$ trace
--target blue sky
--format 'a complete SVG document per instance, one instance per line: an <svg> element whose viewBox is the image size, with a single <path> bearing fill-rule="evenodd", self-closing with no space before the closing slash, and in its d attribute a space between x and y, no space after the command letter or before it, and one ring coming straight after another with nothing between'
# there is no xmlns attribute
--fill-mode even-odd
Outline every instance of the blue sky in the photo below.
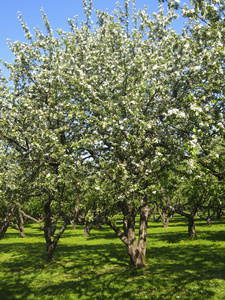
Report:
<svg viewBox="0 0 225 300"><path fill-rule="evenodd" d="M80 20L85 19L82 0L1 0L0 9L0 58L8 62L13 62L13 56L8 47L6 40L8 38L13 42L17 40L24 41L24 33L20 25L18 18L18 11L21 11L24 21L32 32L34 27L38 26L44 30L44 27L40 10L43 6L54 32L59 28L69 31L68 18L74 18L75 15L78 15ZM95 8L103 10L107 9L110 13L116 6L117 0L93 0ZM157 11L158 5L158 0L136 0L136 4L137 8L144 8L144 5L148 5L150 13ZM174 25L178 32L182 25L182 19L180 18ZM3 74L5 74L5 70L3 69ZM123 0L119 1L123 4Z"/></svg>

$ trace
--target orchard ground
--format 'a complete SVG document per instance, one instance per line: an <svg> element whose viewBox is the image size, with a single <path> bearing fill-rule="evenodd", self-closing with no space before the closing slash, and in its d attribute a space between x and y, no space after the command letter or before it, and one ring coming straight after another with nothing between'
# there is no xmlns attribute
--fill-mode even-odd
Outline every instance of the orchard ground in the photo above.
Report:
<svg viewBox="0 0 225 300"><path fill-rule="evenodd" d="M83 225L78 225L75 231L69 226L56 248L55 261L49 264L45 263L46 246L43 231L35 224L26 225L25 230L26 238L22 239L14 229L9 229L0 243L0 300L32 299L132 299L225 299L225 227L224 220L213 220L213 225L209 226L199 219L196 220L197 238L193 239L188 238L186 218L176 216L170 221L169 228L162 228L161 222L153 223L151 218L148 227L147 254L146 261L149 268L137 270L129 266L129 258L126 252L126 248L110 229L103 226L101 230L93 229L89 238L83 237Z"/></svg>

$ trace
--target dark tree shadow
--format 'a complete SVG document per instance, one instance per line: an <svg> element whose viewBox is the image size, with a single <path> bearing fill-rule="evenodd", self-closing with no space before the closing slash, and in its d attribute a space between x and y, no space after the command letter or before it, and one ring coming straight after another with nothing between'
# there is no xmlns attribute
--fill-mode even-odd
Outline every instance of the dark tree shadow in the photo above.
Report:
<svg viewBox="0 0 225 300"><path fill-rule="evenodd" d="M148 269L137 270L130 268L126 247L118 241L109 228L104 227L100 230L93 230L90 237L85 239L81 237L83 233L83 228L73 231L68 229L63 238L70 242L61 243L56 247L55 260L52 264L45 263L45 252L46 248L42 231L36 230L29 232L29 238L34 239L27 242L17 239L15 245L12 241L13 235L5 238L4 243L0 244L0 255L4 253L12 257L1 262L2 276L0 273L0 300L29 299L75 299L177 299L178 295L182 299L216 299L216 281L225 281L225 253L223 245L219 249L217 241L224 241L224 231L207 231L207 225L205 230L201 229L201 240L211 240L210 244L195 243L191 244L181 226L180 232L175 232L161 229L159 233L149 231L147 253L146 258ZM188 242L182 246L181 241ZM213 282L214 287L209 285ZM152 244L153 240L158 242Z"/></svg>

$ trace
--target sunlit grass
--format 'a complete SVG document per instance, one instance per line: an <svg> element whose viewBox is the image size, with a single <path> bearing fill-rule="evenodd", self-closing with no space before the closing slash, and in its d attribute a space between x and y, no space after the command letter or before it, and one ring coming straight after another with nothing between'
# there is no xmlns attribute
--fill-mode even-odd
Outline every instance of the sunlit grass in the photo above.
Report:
<svg viewBox="0 0 225 300"><path fill-rule="evenodd" d="M147 299L225 299L225 226L223 221L214 221L212 226L208 226L203 222L197 219L197 239L188 238L186 220L177 216L171 220L169 228L162 228L161 223L149 222L147 260L148 268L143 270L136 270L129 267L129 259L125 247L109 228L104 226L101 230L93 229L89 238L83 237L83 226L79 225L75 231L70 227L64 234L57 247L54 262L50 264L45 263L45 243L43 233L35 223L25 227L26 238L22 239L15 230L9 229L5 236L0 242L0 300L18 299Z"/></svg>

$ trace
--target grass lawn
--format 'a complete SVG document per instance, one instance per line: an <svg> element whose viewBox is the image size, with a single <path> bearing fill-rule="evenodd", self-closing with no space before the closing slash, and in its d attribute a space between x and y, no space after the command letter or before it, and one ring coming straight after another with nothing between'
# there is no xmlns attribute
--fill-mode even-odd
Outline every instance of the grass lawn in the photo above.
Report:
<svg viewBox="0 0 225 300"><path fill-rule="evenodd" d="M122 243L108 227L104 227L100 230L92 229L90 238L83 238L83 226L79 225L75 231L69 226L56 248L55 261L49 264L45 263L45 242L43 233L36 224L30 224L25 227L26 238L22 239L15 230L9 229L4 237L0 242L0 300L7 300L24 299L22 300L67 299L165 299L225 299L225 227L224 220L214 221L212 226L208 226L203 222L197 219L197 239L188 239L186 219L176 216L170 222L169 228L163 229L161 223L149 222L147 254L148 269L136 270L129 267L129 259L125 247Z"/></svg>

